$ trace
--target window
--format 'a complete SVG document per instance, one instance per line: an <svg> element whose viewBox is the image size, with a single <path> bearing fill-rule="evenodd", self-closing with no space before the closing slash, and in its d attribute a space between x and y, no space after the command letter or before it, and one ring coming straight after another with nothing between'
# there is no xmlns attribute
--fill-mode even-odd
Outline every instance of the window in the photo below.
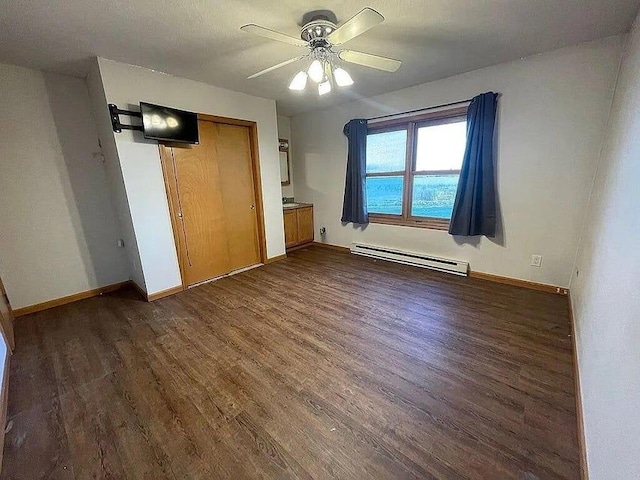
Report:
<svg viewBox="0 0 640 480"><path fill-rule="evenodd" d="M448 229L456 193L466 142L466 107L370 125L367 138L366 183L367 205L371 222L441 229Z"/></svg>

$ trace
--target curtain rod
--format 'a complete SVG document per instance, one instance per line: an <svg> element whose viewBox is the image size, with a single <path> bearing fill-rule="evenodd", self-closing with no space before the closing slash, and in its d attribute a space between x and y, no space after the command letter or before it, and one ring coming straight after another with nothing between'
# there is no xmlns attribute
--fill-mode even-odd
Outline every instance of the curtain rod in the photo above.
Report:
<svg viewBox="0 0 640 480"><path fill-rule="evenodd" d="M392 117L411 114L425 111L430 110L452 106L471 102L473 99L467 99L450 103L432 106L413 110L374 117L368 118L367 121L377 120Z"/></svg>

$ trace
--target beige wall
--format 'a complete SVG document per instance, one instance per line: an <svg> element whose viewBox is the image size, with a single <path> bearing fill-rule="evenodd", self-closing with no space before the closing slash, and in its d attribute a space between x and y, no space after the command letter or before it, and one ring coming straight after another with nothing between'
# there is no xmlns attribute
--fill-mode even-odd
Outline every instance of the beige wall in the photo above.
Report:
<svg viewBox="0 0 640 480"><path fill-rule="evenodd" d="M110 198L103 161L100 151L86 86L83 80L19 67L0 64L0 131L3 137L0 146L0 272L13 308L20 308L129 279L128 265L122 249L117 247L120 229Z"/></svg>
<svg viewBox="0 0 640 480"><path fill-rule="evenodd" d="M92 66L86 78L86 82L99 138L112 201L116 211L125 244L124 248L127 254L128 266L131 278L141 289L146 289L144 275L142 271L139 252L123 178L112 128L109 111L105 106L107 104L97 59L94 59Z"/></svg>
<svg viewBox="0 0 640 480"><path fill-rule="evenodd" d="M572 278L571 289L576 327L576 337L590 478L594 480L628 480L640 478L640 196L640 25L638 18L629 37L617 87L605 144L595 180L585 224L585 231Z"/></svg>
<svg viewBox="0 0 640 480"><path fill-rule="evenodd" d="M295 116L290 120L294 145L295 191L297 200L313 202L316 232L322 225L327 228L326 242L346 246L356 241L427 253L469 261L473 270L560 286L568 285L592 181L611 103L623 40L620 36L605 39L475 71L465 74L316 112ZM497 176L503 234L494 240L484 238L467 241L453 238L445 232L413 228L371 224L363 230L340 224L346 163L346 140L342 133L343 125L351 118L366 118L463 100L489 90L500 92L497 147ZM544 256L542 268L530 267L532 253Z"/></svg>

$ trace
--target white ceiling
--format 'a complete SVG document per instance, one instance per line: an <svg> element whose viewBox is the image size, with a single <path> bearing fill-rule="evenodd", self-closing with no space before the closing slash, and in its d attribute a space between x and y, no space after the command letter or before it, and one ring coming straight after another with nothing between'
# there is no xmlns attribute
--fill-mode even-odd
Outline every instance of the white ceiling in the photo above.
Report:
<svg viewBox="0 0 640 480"><path fill-rule="evenodd" d="M0 61L80 76L85 76L89 57L98 56L145 67L259 96L276 99L279 113L289 115L329 106L351 98L368 97L560 47L628 31L640 4L640 0L360 0L347 1L325 0L321 3L291 0L53 0L47 2L30 0L1 0L0 5ZM252 73L300 54L304 49L263 39L240 31L239 27L246 23L255 23L298 37L298 22L306 11L322 8L333 9L341 23L366 6L372 6L386 17L385 22L349 43L344 47L401 59L404 65L394 75L353 65L347 68L357 83L347 90L318 98L316 91L290 92L287 83L301 66L293 64L254 80L245 79Z"/></svg>

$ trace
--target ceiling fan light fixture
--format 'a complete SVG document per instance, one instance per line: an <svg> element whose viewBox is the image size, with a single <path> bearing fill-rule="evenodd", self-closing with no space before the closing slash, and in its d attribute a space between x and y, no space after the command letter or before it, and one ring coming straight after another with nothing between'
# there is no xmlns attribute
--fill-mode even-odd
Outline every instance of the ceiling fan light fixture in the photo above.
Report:
<svg viewBox="0 0 640 480"><path fill-rule="evenodd" d="M317 59L312 62L307 71L309 78L315 82L318 83L322 81L324 76L324 69L322 63Z"/></svg>
<svg viewBox="0 0 640 480"><path fill-rule="evenodd" d="M338 67L333 72L334 78L338 86L343 87L352 85L354 82L352 78L348 72L342 68Z"/></svg>
<svg viewBox="0 0 640 480"><path fill-rule="evenodd" d="M304 13L301 24L300 39L256 24L242 25L241 30L264 38L299 47L305 47L309 50L304 54L264 69L248 77L248 79L256 78L300 60L306 60L308 66L293 77L289 84L289 89L296 91L303 91L309 82L309 78L317 85L319 95L325 95L331 92L334 87L347 87L354 84L354 80L346 70L337 66L336 62L359 65L391 73L396 72L401 65L401 61L395 59L358 51L340 49L336 51L334 47L340 46L364 33L384 21L384 16L370 7L366 7L351 18L339 24L336 16L331 10L315 10Z"/></svg>
<svg viewBox="0 0 640 480"><path fill-rule="evenodd" d="M307 81L308 76L306 72L300 70L294 77L289 85L289 89L294 90L300 91L305 89Z"/></svg>
<svg viewBox="0 0 640 480"><path fill-rule="evenodd" d="M331 92L332 87L331 86L331 82L328 80L323 81L325 82L319 83L318 88L318 94L321 96Z"/></svg>

